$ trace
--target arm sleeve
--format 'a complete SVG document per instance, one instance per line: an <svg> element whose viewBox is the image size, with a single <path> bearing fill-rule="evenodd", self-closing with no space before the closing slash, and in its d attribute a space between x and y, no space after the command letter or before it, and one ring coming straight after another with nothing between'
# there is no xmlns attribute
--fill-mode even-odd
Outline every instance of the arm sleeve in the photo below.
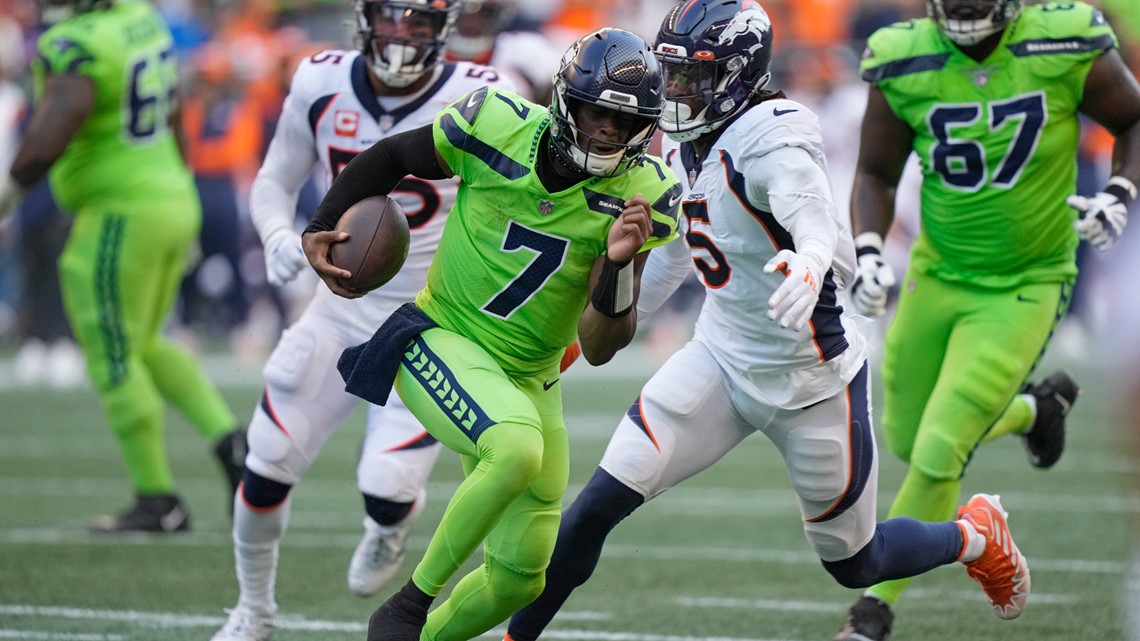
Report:
<svg viewBox="0 0 1140 641"><path fill-rule="evenodd" d="M351 160L333 182L305 231L310 232L333 230L343 213L354 204L366 198L379 195L386 195L408 174L427 180L437 180L449 177L437 162L431 124L383 139Z"/></svg>
<svg viewBox="0 0 1140 641"><path fill-rule="evenodd" d="M285 102L282 114L262 165L255 178L250 192L250 213L253 224L263 243L274 232L284 228L292 228L298 193L310 175L317 158L313 133L292 94Z"/></svg>
<svg viewBox="0 0 1140 641"><path fill-rule="evenodd" d="M777 220L792 236L798 254L810 257L825 271L831 266L835 254L840 228L827 177L822 167L814 161L810 153L801 147L783 146L753 160L747 168L749 198L756 202L765 185L770 209Z"/></svg>
<svg viewBox="0 0 1140 641"><path fill-rule="evenodd" d="M642 273L639 297L637 304L637 317L642 318L656 311L678 288L693 268L687 243L683 238L677 238L651 252Z"/></svg>

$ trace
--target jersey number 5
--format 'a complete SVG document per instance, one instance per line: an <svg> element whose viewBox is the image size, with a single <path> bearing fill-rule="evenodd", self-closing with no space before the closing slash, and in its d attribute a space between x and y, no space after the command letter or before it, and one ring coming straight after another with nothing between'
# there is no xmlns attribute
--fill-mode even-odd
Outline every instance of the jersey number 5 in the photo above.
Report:
<svg viewBox="0 0 1140 641"><path fill-rule="evenodd" d="M950 188L972 192L977 191L986 183L988 171L984 146L980 141L953 137L952 128L974 125L982 115L983 105L976 103L936 106L927 117L930 130L937 142L931 149L931 167L941 175L944 184ZM1035 150L1047 117L1044 92L1035 92L1003 101L988 103L988 126L990 134L1008 125L1011 119L1016 121L1016 129L1011 142L996 169L991 184L1005 188L1012 187Z"/></svg>

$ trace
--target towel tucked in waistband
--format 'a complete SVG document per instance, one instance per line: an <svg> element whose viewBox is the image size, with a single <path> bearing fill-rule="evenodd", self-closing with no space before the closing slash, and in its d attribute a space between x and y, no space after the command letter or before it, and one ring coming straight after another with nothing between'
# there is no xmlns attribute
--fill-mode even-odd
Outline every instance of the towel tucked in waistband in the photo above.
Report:
<svg viewBox="0 0 1140 641"><path fill-rule="evenodd" d="M437 326L435 322L412 303L406 303L391 315L367 342L345 349L338 360L337 368L346 384L344 390L373 404L382 406L386 404L403 358L408 342L426 330Z"/></svg>

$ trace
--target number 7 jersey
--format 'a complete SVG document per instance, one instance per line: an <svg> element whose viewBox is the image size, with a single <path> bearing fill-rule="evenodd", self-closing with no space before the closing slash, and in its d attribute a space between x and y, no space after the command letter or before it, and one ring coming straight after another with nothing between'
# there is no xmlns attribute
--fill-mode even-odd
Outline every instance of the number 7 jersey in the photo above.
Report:
<svg viewBox="0 0 1140 641"><path fill-rule="evenodd" d="M95 85L95 105L85 124L49 173L53 192L62 207L74 213L93 203L118 207L121 214L166 203L198 209L197 197L191 175L186 168L168 123L178 76L170 32L152 4L124 0L107 9L79 14L48 29L38 40L38 58L33 68L37 96L41 96L46 74L87 76Z"/></svg>
<svg viewBox="0 0 1140 641"><path fill-rule="evenodd" d="M996 50L980 63L964 55L929 18L900 23L879 30L871 37L861 67L864 80L881 89L894 113L915 131L914 149L922 164L921 217L922 230L912 250L912 266L938 277L990 287L1011 287L1022 283L1072 279L1076 273L1074 258L1078 238L1072 226L1076 213L1064 203L1076 189L1076 153L1079 137L1078 110L1089 70L1097 57L1116 45L1114 34L1099 11L1079 1L1026 6L1017 20L1006 29Z"/></svg>

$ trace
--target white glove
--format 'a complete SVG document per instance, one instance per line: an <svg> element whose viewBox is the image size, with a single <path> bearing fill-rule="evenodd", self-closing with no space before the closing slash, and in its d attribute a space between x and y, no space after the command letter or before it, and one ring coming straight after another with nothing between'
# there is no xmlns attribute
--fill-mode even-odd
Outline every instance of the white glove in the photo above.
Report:
<svg viewBox="0 0 1140 641"><path fill-rule="evenodd" d="M880 316L884 313L889 291L896 283L896 278L892 268L881 256L883 238L875 232L865 232L856 237L855 242L858 259L855 281L852 285L851 302L856 312L865 316L874 317Z"/></svg>
<svg viewBox="0 0 1140 641"><path fill-rule="evenodd" d="M1073 224L1082 240L1088 242L1101 252L1111 249L1122 232L1127 222L1128 214L1128 205L1136 199L1138 189L1132 182L1122 177L1114 176L1108 182L1104 190L1091 197L1073 195L1067 198L1066 203L1079 212L1079 219Z"/></svg>
<svg viewBox="0 0 1140 641"><path fill-rule="evenodd" d="M302 248L300 235L288 228L282 228L270 234L263 244L266 264L266 271L268 282L274 287L281 287L292 280L304 269L310 266Z"/></svg>
<svg viewBox="0 0 1140 641"><path fill-rule="evenodd" d="M764 267L764 273L772 273L778 270L785 275L785 279L769 299L768 319L777 320L781 327L801 331L806 327L819 298L819 281L816 275L822 270L807 257L788 250L780 250Z"/></svg>

